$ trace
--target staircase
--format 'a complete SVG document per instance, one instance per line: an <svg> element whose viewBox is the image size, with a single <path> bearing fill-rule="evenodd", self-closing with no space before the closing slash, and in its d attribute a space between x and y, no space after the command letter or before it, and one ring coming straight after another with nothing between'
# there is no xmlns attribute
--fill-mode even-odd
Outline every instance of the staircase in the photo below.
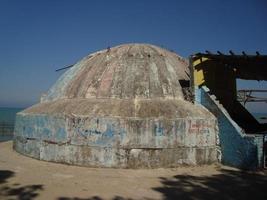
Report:
<svg viewBox="0 0 267 200"><path fill-rule="evenodd" d="M264 141L267 137L267 131L260 134L247 134L246 131L251 129L249 123L253 123L253 127L257 123L244 111L237 103L237 108L236 113L241 112L247 120L247 124L243 123L243 127L239 126L241 118L236 119L232 118L225 108L219 102L214 95L211 95L209 89L205 86L200 87L195 90L195 97L196 103L200 103L216 116L218 121L219 133L220 146L222 155L222 160L221 160L223 164L240 168L250 169L254 169L258 168L263 167L264 160L263 145Z"/></svg>

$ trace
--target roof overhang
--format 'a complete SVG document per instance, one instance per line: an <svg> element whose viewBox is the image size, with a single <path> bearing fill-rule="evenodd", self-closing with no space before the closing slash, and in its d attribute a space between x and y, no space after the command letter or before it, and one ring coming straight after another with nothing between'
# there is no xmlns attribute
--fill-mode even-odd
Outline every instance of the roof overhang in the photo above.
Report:
<svg viewBox="0 0 267 200"><path fill-rule="evenodd" d="M226 67L230 67L234 69L236 73L236 78L250 80L267 80L267 55L247 55L243 53L243 55L236 55L232 53L232 55L225 55L219 52L218 54L206 53L198 53L191 56L192 60L202 59L206 61L209 61L207 60L218 62L222 64Z"/></svg>

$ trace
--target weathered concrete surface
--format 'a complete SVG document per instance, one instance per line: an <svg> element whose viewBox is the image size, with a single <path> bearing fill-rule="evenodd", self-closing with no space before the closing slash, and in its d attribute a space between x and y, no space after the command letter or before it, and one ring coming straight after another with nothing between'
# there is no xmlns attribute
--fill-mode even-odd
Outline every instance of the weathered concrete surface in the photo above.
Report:
<svg viewBox="0 0 267 200"><path fill-rule="evenodd" d="M216 143L217 139L217 122L213 115L202 106L195 105L185 100L179 80L188 80L187 62L175 54L154 46L139 44L131 44L116 47L96 53L87 57L65 73L43 98L41 102L17 114L15 129L14 148L20 153L43 160L88 166L133 168L150 167L172 167L184 164L192 165L212 163L217 161Z"/></svg>
<svg viewBox="0 0 267 200"><path fill-rule="evenodd" d="M19 113L17 117L14 140L14 148L18 151L29 156L44 160L73 164L91 166L135 168L144 167L172 167L183 164L205 164L217 161L216 146L216 119L192 119L188 118L164 119L151 118L145 119L138 118L98 117L61 116L29 114L25 114Z"/></svg>
<svg viewBox="0 0 267 200"><path fill-rule="evenodd" d="M66 72L47 93L48 94L41 97L43 102L65 98L121 98L126 99L141 98L183 98L181 87L178 80L189 80L189 76L188 61L174 53L153 45L143 44L127 44L100 51L89 55L83 59Z"/></svg>

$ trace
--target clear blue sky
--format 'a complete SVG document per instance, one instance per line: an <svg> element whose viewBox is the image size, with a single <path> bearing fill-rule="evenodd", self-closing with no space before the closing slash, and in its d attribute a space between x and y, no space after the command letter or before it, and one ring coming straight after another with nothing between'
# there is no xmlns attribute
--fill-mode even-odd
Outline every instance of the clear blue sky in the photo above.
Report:
<svg viewBox="0 0 267 200"><path fill-rule="evenodd" d="M182 56L187 57L191 54L206 50L227 52L231 49L235 52L245 51L251 53L258 51L263 54L267 54L267 0L194 0L177 1L165 0L160 1L152 0L131 0L95 1L75 0L71 1L55 0L45 0L41 1L35 0L0 0L0 106L12 106L23 107L31 105L38 101L41 93L46 92L59 76L55 69L74 63L91 52L123 43L138 42L150 43L162 46L175 51ZM267 87L266 82L257 87ZM240 85L246 87L246 83Z"/></svg>

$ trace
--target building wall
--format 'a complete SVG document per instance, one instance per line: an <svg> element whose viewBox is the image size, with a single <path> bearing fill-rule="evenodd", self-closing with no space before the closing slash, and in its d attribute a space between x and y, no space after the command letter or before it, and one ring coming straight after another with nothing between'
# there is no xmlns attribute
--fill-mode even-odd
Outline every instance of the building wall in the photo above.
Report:
<svg viewBox="0 0 267 200"><path fill-rule="evenodd" d="M209 89L204 86L203 87L195 89L196 101L204 106L215 115L218 121L219 131L219 136L221 149L222 159L222 163L228 165L240 168L244 168L253 169L263 166L263 144L264 138L267 133L262 135L258 135L254 134L246 135L243 131L231 118L223 106L217 101L215 96L209 94Z"/></svg>
<svg viewBox="0 0 267 200"><path fill-rule="evenodd" d="M217 130L217 123L215 118L180 118L175 119L153 118L148 118L144 119L136 118L102 117L76 116L33 114L17 113L14 141L14 149L22 154L39 159L44 160L78 165L100 167L115 167L132 168L155 167L174 167L183 164L189 165L206 164L217 162L216 142Z"/></svg>

